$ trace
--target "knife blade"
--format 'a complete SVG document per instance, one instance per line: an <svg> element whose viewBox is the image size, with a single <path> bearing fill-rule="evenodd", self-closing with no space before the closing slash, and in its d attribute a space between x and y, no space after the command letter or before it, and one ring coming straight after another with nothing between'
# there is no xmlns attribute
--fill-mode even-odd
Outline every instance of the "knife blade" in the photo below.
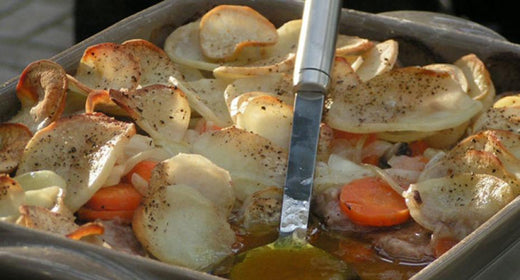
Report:
<svg viewBox="0 0 520 280"><path fill-rule="evenodd" d="M317 150L325 95L330 82L330 74L334 56L341 6L341 0L305 0L303 15L293 78L293 83L295 91L294 111L287 171L284 187L282 209L279 232L280 236L287 236L293 234L305 238L307 229L314 177Z"/></svg>

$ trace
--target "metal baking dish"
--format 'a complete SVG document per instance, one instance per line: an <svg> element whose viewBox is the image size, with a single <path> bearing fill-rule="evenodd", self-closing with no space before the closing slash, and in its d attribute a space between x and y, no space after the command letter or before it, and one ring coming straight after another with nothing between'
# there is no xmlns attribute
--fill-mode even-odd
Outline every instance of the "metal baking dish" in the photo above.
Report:
<svg viewBox="0 0 520 280"><path fill-rule="evenodd" d="M520 89L520 46L506 41L499 35L477 24L440 14L408 11L373 14L344 9L340 26L341 33L377 40L392 38L399 42L399 60L404 65L422 65L435 62L453 62L462 55L474 53L487 64L498 93ZM217 277L139 257L131 256L95 246L0 222L0 269L2 276L13 275L13 279L32 278L53 279L222 279ZM520 201L518 197L511 203L451 250L415 275L412 279L513 279L520 274L520 267L514 264L520 254ZM304 2L283 0L257 1L253 0L233 1L189 0L172 0L159 3L122 21L53 57L54 61L59 63L70 73L74 73L75 68L86 47L101 42L121 42L128 39L143 38L162 46L167 35L177 27L195 19L217 4L238 4L251 6L278 26L287 21L301 17ZM17 112L19 104L14 94L17 76L0 87L0 115L4 121Z"/></svg>

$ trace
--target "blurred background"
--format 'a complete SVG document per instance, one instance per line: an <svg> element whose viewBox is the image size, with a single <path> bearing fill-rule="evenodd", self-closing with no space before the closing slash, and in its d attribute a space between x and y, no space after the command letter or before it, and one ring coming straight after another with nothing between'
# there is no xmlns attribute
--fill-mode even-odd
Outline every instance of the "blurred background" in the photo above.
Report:
<svg viewBox="0 0 520 280"><path fill-rule="evenodd" d="M49 58L66 49L76 43L100 31L114 23L124 18L159 2L152 0L36 0L0 0L0 84L20 74L27 64L38 59ZM418 10L444 13L464 18L481 24L497 32L510 41L516 43L520 43L520 31L515 25L514 5L516 1L454 0L358 0L356 1L344 1L344 7L362 11L375 13L398 10Z"/></svg>

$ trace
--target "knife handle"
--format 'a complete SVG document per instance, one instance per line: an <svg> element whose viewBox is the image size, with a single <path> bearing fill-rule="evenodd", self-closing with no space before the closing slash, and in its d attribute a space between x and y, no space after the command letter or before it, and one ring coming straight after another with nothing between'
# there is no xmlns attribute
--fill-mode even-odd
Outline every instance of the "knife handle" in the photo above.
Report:
<svg viewBox="0 0 520 280"><path fill-rule="evenodd" d="M339 0L306 0L304 6L302 25L299 40L299 45L296 57L294 76L293 79L296 90L326 91L329 85L330 79L330 73L335 53L335 48L342 2Z"/></svg>

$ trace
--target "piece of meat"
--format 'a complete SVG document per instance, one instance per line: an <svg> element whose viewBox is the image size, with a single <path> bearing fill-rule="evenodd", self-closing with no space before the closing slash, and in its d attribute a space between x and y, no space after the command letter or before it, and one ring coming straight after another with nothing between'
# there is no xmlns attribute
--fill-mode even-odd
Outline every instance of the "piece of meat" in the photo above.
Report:
<svg viewBox="0 0 520 280"><path fill-rule="evenodd" d="M370 233L368 235L369 239L371 239L374 249L384 258L394 261L421 264L428 263L434 260L434 256L433 249L430 243L431 239L431 232L425 229L413 221L403 225L396 229L391 229Z"/></svg>

